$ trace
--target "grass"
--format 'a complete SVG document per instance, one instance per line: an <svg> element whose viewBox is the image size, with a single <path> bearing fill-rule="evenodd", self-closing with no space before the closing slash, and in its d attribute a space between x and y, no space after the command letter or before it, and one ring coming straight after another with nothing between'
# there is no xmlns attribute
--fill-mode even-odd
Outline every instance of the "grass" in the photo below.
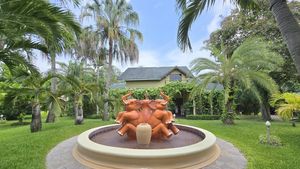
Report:
<svg viewBox="0 0 300 169"><path fill-rule="evenodd" d="M247 166L250 169L280 169L285 168L294 169L299 168L300 164L299 156L300 158L300 127L291 127L291 123L281 122L272 122L271 130L271 134L278 136L282 139L283 147L275 147L259 144L259 135L265 133L265 129L264 122L253 120L240 120L235 122L238 124L231 126L225 126L219 121L188 120L178 119L177 123L192 125L206 129L212 132L217 136L232 143L244 153L248 161ZM112 122L105 122L95 119L86 119L84 125L76 126L73 124L73 120L69 118L60 118L55 124L47 124L43 123L43 130L40 132L32 134L29 130L29 126L11 126L12 122L7 122L4 124L0 124L0 169L24 169L41 169L45 168L45 159L48 152L60 142L71 137L79 134L87 129L112 123Z"/></svg>

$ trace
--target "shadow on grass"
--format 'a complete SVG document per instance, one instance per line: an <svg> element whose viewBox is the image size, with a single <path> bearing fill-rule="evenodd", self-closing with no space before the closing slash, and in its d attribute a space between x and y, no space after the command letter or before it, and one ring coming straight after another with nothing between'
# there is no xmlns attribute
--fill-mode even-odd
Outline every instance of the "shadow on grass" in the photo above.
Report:
<svg viewBox="0 0 300 169"><path fill-rule="evenodd" d="M11 126L22 126L29 125L31 123L29 122L14 122L16 123L11 123Z"/></svg>

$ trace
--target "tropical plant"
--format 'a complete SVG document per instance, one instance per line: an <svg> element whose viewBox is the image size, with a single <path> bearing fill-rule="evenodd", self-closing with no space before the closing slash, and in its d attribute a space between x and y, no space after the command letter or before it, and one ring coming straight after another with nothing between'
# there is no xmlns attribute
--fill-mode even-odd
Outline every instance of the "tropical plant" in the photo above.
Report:
<svg viewBox="0 0 300 169"><path fill-rule="evenodd" d="M281 94L277 94L273 96L270 102L272 105L276 107L276 111L278 115L285 119L290 119L295 115L293 114L300 111L300 95L295 93L283 93Z"/></svg>
<svg viewBox="0 0 300 169"><path fill-rule="evenodd" d="M270 8L278 24L279 29L287 44L290 53L294 61L294 62L299 74L300 70L300 28L299 24L294 17L287 5L287 1L277 0L269 0ZM176 0L179 8L182 10L182 13L177 36L178 43L181 49L185 50L187 49L191 49L191 43L189 39L188 34L192 24L197 18L205 9L210 7L215 4L216 0ZM249 0L245 1L235 0L235 3L242 8L247 9L259 9L259 1Z"/></svg>
<svg viewBox="0 0 300 169"><path fill-rule="evenodd" d="M40 38L43 39L51 38L52 34L50 33L54 33L55 29L51 30L52 20L50 20L50 16L55 13L61 13L58 9L46 2L41 0L39 1L32 1L28 0L24 1L20 0L11 1L5 0L0 0L0 5L0 61L6 64L12 71L14 67L21 65L26 65L32 71L37 71L31 63L25 59L31 49L37 49L44 52L48 53L47 47L40 42Z"/></svg>
<svg viewBox="0 0 300 169"><path fill-rule="evenodd" d="M95 18L97 27L96 30L101 40L102 47L105 48L107 45L108 49L106 54L107 65L106 82L104 95L105 99L104 108L104 112L103 116L104 120L109 120L109 89L111 84L112 64L113 60L115 59L123 63L130 61L132 63L138 61L139 54L138 47L136 43L136 39L142 40L142 34L137 30L133 28L139 24L139 18L137 13L133 9L131 5L124 0L94 0L94 4L89 4L85 7L85 11L81 16L86 17L90 16Z"/></svg>
<svg viewBox="0 0 300 169"><path fill-rule="evenodd" d="M282 64L280 68L270 72L270 76L275 80L278 85L280 90L284 92L294 92L300 90L300 79L290 54L278 27L277 26L276 21L269 9L269 3L265 0L260 3L261 10L252 11L241 9L237 9L233 10L229 16L225 17L221 23L220 28L210 34L210 38L206 42L206 47L215 47L219 49L223 46L227 46L224 52L231 54L243 41L249 37L259 36L266 40L271 42L270 49L280 55L284 58L284 64ZM298 22L300 22L300 2L292 1L288 5Z"/></svg>
<svg viewBox="0 0 300 169"><path fill-rule="evenodd" d="M93 102L94 98L94 94L99 92L99 87L97 83L95 83L93 76L93 72L90 68L86 67L85 66L83 62L69 62L69 64L68 65L61 63L60 64L62 72L65 76L65 81L61 82L60 86L64 86L64 89L65 95L71 95L73 102L74 100L73 107L75 118L75 125L82 124L83 120L83 103L84 96L89 96Z"/></svg>
<svg viewBox="0 0 300 169"><path fill-rule="evenodd" d="M232 108L233 104L233 98L236 88L238 87L246 89L253 93L259 102L263 103L260 91L261 87L270 93L277 93L277 85L267 73L275 68L276 68L281 59L282 58L273 53L269 51L267 47L267 43L262 41L258 39L249 39L236 49L231 56L227 56L221 51L214 51L217 55L215 56L218 61L213 61L209 59L205 58L198 58L194 59L191 63L192 71L197 75L194 81L195 86L192 91L193 95L201 94L205 89L208 84L212 82L222 84L224 88L224 112L225 114L233 112ZM223 116L227 117L226 115Z"/></svg>
<svg viewBox="0 0 300 169"><path fill-rule="evenodd" d="M103 71L103 68L106 52L105 48L101 48L101 40L96 31L93 31L91 27L88 27L83 29L75 44L71 49L67 50L67 51L71 56L77 60L81 60L81 62L87 63L91 63L92 67L94 68L94 72L96 77L96 82L98 86L102 86L101 73L101 68ZM95 95L96 109L98 115L99 113L100 97L100 93L96 93Z"/></svg>
<svg viewBox="0 0 300 169"><path fill-rule="evenodd" d="M68 76L66 77L69 83L72 84L71 91L70 91L72 94L74 98L74 102L73 106L75 118L75 125L82 124L83 120L83 111L84 113L83 106L84 101L83 103L84 96L90 96L88 97L92 99L92 102L94 97L93 95L98 89L96 88L98 88L97 84L93 83L87 83L82 81L78 78L73 76Z"/></svg>
<svg viewBox="0 0 300 169"><path fill-rule="evenodd" d="M52 17L56 19L56 23L57 29L61 30L56 34L56 35L55 39L47 39L46 38L45 43L49 50L49 54L48 57L47 57L51 64L51 73L55 75L57 70L56 65L56 54L62 53L64 49L66 49L70 48L75 45L76 37L75 35L80 33L81 29L79 24L75 21L74 17L69 11L65 11L62 15L53 15ZM49 112L46 121L51 123L55 121L55 107L51 106L50 107ZM56 94L57 88L57 78L52 78L51 83L51 91ZM53 105L55 104L50 104Z"/></svg>
<svg viewBox="0 0 300 169"><path fill-rule="evenodd" d="M33 74L29 73L28 72L21 69L17 72L19 73L14 80L17 81L22 82L21 86L17 87L9 86L3 86L3 88L2 89L8 92L6 96L5 97L6 100L12 101L16 99L20 96L30 96L31 98L32 114L32 119L30 127L32 133L33 132L37 132L41 130L42 129L41 114L41 101L46 101L47 99L45 98L50 97L51 102L54 104L56 109L60 109L61 105L61 101L59 99L55 94L50 91L46 84L49 80L55 76L51 75L48 75L44 77L41 74L37 73Z"/></svg>
<svg viewBox="0 0 300 169"><path fill-rule="evenodd" d="M41 0L17 0L11 1L5 0L1 0L0 5L0 60L11 68L18 66L20 64L26 65L32 71L36 71L35 67L28 61L24 58L24 54L31 55L31 49L38 49L43 52L50 55L52 66L52 72L55 73L55 54L60 52L64 49L69 47L75 39L75 33L80 33L80 26L74 19L73 15L68 11L51 4L47 1ZM53 93L56 89L56 78L53 78L52 89L51 87ZM54 114L50 110L48 121L54 121Z"/></svg>

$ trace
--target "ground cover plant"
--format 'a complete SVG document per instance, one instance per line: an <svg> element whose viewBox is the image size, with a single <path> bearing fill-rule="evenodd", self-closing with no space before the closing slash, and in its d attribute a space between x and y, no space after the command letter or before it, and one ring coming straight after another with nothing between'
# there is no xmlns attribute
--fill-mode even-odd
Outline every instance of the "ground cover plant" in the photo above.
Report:
<svg viewBox="0 0 300 169"><path fill-rule="evenodd" d="M284 122L272 122L271 130L271 134L280 137L282 142L283 146L279 147L274 147L260 144L258 138L260 134L265 134L265 126L263 121L253 120L240 120L236 121L236 125L228 126L223 124L218 120L195 120L177 119L177 123L185 124L203 128L212 132L218 137L234 144L246 157L248 161L247 168L252 169L264 169L268 168L273 169L279 169L283 168L296 169L300 165L300 161L298 160L299 154L300 144L298 140L300 139L300 127L291 127L290 123ZM105 122L98 119L86 119L83 125L74 125L73 119L68 117L58 118L57 123L51 124L43 124L43 130L40 132L32 134L29 130L29 125L25 126L10 126L14 122L9 121L4 124L0 124L0 169L14 168L15 169L41 169L45 168L45 161L47 153L60 142L77 135L90 128L113 123L113 121L107 121Z"/></svg>

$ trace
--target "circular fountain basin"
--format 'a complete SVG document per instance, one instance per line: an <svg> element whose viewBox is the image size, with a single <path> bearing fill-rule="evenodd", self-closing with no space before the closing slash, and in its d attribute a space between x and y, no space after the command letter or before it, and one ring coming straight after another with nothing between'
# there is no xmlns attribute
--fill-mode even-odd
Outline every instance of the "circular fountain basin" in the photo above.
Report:
<svg viewBox="0 0 300 169"><path fill-rule="evenodd" d="M115 169L177 169L181 168L186 169L194 169L201 168L210 164L216 160L220 154L220 150L216 143L216 137L209 131L199 128L183 125L176 125L180 130L179 134L171 137L170 139L160 139L151 141L150 145L146 146L138 145L136 140L131 140L126 136L120 137L115 130L120 126L118 125L109 125L87 130L78 136L77 143L73 150L73 155L77 161L86 166L92 168L106 169L110 168Z"/></svg>

